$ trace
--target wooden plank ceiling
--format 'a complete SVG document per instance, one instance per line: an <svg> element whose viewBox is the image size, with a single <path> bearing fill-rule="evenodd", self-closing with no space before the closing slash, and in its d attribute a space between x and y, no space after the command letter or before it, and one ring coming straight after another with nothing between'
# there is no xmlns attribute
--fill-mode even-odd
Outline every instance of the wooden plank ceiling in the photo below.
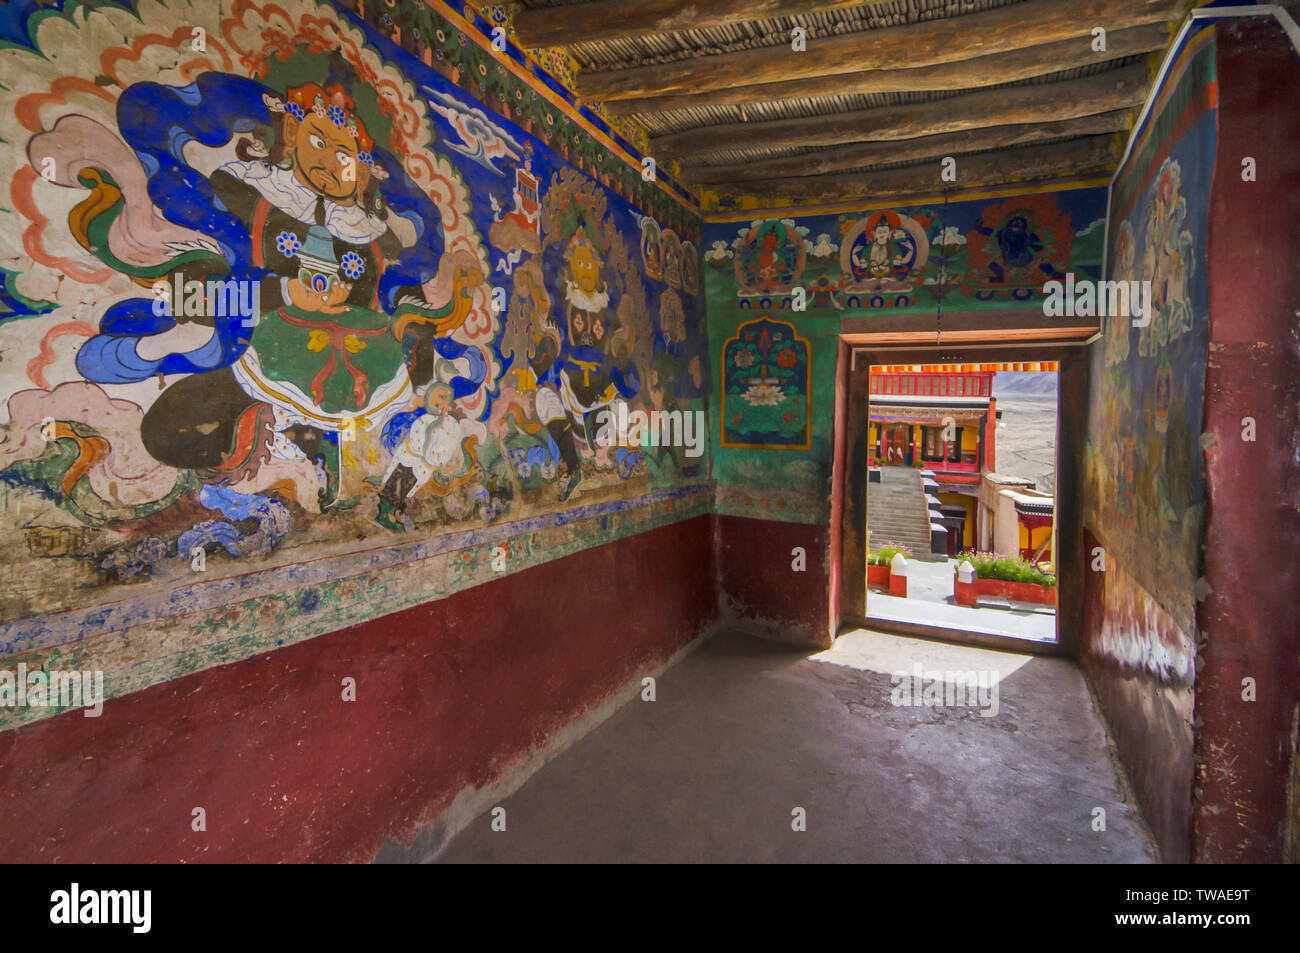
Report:
<svg viewBox="0 0 1300 953"><path fill-rule="evenodd" d="M1190 0L642 0L522 0L513 18L517 37L525 47L563 47L580 64L576 93L587 103L602 103L611 114L634 116L649 132L651 156L674 160L687 183L725 195L747 195L812 203L924 194L1010 182L1110 172L1118 161L1122 140L1151 85L1150 53L1164 51ZM957 183L941 180L941 159L957 158ZM793 28L806 31L806 51L790 48ZM1105 51L1094 50L1095 29L1105 29Z"/></svg>

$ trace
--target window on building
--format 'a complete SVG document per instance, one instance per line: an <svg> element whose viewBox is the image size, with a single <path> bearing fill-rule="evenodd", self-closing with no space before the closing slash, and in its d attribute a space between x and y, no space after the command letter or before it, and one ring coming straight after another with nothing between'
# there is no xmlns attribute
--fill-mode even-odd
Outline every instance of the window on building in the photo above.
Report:
<svg viewBox="0 0 1300 953"><path fill-rule="evenodd" d="M960 463L962 459L961 454L962 427L955 427L954 439L947 441L943 440L943 427L925 426L923 430L922 445L922 459L930 461Z"/></svg>
<svg viewBox="0 0 1300 953"><path fill-rule="evenodd" d="M923 428L923 437L922 458L925 460L932 460L941 459L939 447L939 430L929 426Z"/></svg>

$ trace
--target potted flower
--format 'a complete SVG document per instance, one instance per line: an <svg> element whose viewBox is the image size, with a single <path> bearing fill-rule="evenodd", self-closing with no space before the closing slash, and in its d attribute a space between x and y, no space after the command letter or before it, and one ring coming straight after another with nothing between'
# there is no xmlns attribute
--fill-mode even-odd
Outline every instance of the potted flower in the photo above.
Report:
<svg viewBox="0 0 1300 953"><path fill-rule="evenodd" d="M901 552L905 558L910 560L913 554L909 547L898 543L891 542L883 545L874 550L867 553L867 582L869 586L880 586L888 589L890 582L890 568L894 555Z"/></svg>

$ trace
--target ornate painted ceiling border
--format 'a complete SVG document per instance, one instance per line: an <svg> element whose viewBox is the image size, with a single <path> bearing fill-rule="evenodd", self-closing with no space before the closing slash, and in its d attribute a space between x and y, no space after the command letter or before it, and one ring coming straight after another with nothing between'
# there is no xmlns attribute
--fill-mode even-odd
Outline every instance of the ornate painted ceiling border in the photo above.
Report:
<svg viewBox="0 0 1300 953"><path fill-rule="evenodd" d="M605 184L629 201L689 234L682 211L698 217L699 200L674 177L671 169L656 164L654 183L642 181L641 172L647 141L645 130L634 119L606 117L600 109L580 104L572 87L576 65L564 52L522 48L513 37L510 12L504 5L467 0L417 0L412 3L390 4L383 0L334 0L342 8L485 104L537 137L592 177L612 179ZM601 168L603 161L590 150L594 147L615 158L618 169ZM493 35L496 29L505 30L503 52L494 47ZM549 104L560 116L534 114L539 103Z"/></svg>
<svg viewBox="0 0 1300 953"><path fill-rule="evenodd" d="M636 119L604 116L602 107L581 105L572 88L576 64L563 50L525 50L514 39L506 5L472 0L331 0L337 8L444 75L443 63L454 74L448 78L468 93L548 144L551 148L595 178L608 177L607 187L685 236L698 232L699 199L663 164L657 164L654 183L644 182L641 172L649 138ZM12 0L0 3L0 46L32 47L35 24L46 17L70 16L73 9L105 6L135 10L135 0ZM499 26L506 31L504 52L493 49L493 30ZM614 169L592 152L593 146L614 159ZM529 113L543 102L558 113ZM494 64L501 75L496 76L488 63Z"/></svg>
<svg viewBox="0 0 1300 953"><path fill-rule="evenodd" d="M1218 108L1218 91L1216 66L1215 27L1212 22L1193 34L1186 34L1148 98L1147 106L1128 141L1125 155L1112 178L1111 213L1118 222L1127 217L1137 199L1154 178L1175 145L1200 117ZM1144 169L1141 175L1125 177L1124 172L1133 168Z"/></svg>

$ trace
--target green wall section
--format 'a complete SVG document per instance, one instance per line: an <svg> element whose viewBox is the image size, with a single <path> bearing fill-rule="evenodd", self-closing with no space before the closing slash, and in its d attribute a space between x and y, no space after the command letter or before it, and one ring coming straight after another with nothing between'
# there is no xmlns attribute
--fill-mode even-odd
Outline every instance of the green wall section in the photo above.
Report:
<svg viewBox="0 0 1300 953"><path fill-rule="evenodd" d="M819 317L800 316L793 322L798 334L809 342L810 427L811 445L808 450L779 450L721 447L721 425L711 428L713 475L717 485L717 509L724 514L822 525L829 520L833 445L833 414L837 344L841 328L838 315ZM737 334L742 324L756 320L757 314L733 310L729 313L709 313L708 333L713 384L711 407L720 409L722 378L720 368L724 343ZM793 315L777 312L775 320L790 323Z"/></svg>
<svg viewBox="0 0 1300 953"><path fill-rule="evenodd" d="M830 516L837 342L846 320L943 313L1042 308L1044 283L1067 275L1095 279L1101 274L1106 189L1087 188L913 206L871 207L855 212L748 221L707 222L704 227L706 300L711 372L712 456L718 513L826 526ZM725 345L745 324L765 318L790 325L809 343L810 448L801 450L724 446L720 416L729 373L722 360ZM806 309L795 311L797 289L804 289ZM733 377L751 369L732 368Z"/></svg>

